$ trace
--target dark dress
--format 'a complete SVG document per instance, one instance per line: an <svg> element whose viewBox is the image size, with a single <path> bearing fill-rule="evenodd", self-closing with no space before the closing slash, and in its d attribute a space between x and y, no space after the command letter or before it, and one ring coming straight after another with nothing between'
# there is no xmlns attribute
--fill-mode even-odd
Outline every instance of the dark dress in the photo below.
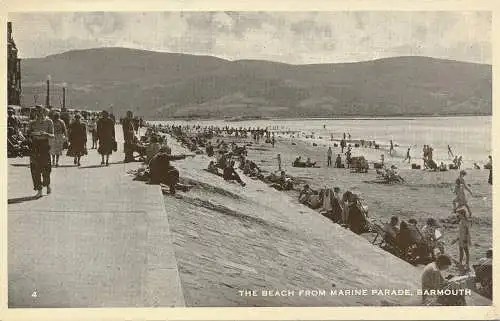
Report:
<svg viewBox="0 0 500 321"><path fill-rule="evenodd" d="M102 155L108 155L112 154L114 148L115 140L115 130L114 121L109 118L100 118L97 123L97 137L99 141L98 153Z"/></svg>
<svg viewBox="0 0 500 321"><path fill-rule="evenodd" d="M69 132L70 154L77 157L85 155L86 153L87 132L85 124L76 121L70 124Z"/></svg>

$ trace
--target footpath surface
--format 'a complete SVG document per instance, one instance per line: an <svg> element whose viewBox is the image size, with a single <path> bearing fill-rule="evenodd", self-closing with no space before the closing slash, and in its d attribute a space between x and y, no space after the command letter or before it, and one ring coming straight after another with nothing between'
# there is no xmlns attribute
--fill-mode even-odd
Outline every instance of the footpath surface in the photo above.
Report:
<svg viewBox="0 0 500 321"><path fill-rule="evenodd" d="M111 156L110 167L100 166L100 157L95 149L89 149L89 155L82 159L82 166L76 168L71 157L62 156L61 166L52 170L52 195L45 195L39 199L31 198L35 193L32 187L28 158L8 159L8 302L10 308L49 307L65 308L106 307L177 307L185 305L168 219L165 210L160 187L134 181L127 171L138 167L138 163L123 164L123 154L121 150ZM117 127L116 131L119 149L122 145L121 129Z"/></svg>

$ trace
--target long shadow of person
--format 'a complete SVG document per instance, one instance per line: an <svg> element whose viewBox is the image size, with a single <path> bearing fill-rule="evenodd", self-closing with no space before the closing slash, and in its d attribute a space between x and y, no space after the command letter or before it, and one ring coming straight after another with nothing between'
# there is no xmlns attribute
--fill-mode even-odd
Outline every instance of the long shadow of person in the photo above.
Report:
<svg viewBox="0 0 500 321"><path fill-rule="evenodd" d="M12 204L21 203L23 202L36 200L42 198L39 196L24 196L26 197L22 197L16 198L8 199L8 204Z"/></svg>

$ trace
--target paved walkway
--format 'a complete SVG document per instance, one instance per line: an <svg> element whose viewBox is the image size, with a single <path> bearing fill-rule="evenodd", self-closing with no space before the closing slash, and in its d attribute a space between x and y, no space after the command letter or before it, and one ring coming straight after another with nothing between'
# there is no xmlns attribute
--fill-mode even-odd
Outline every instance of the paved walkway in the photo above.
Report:
<svg viewBox="0 0 500 321"><path fill-rule="evenodd" d="M184 306L184 300L167 217L160 188L156 186L134 181L125 172L138 167L138 163L122 164L123 155L121 151L112 155L111 166L100 167L100 157L95 150L89 150L89 155L83 159L81 168L74 167L72 158L62 156L61 166L52 170L52 194L35 200L30 198L35 192L32 187L28 158L9 159L8 176L8 273L9 281L8 296L9 307L155 307ZM117 138L121 147L121 128L117 128Z"/></svg>

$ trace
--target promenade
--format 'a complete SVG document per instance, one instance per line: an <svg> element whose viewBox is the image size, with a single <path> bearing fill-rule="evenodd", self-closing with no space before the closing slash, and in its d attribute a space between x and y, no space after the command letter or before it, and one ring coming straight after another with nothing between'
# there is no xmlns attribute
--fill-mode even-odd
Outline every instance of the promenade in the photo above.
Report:
<svg viewBox="0 0 500 321"><path fill-rule="evenodd" d="M177 307L185 305L173 246L168 217L165 211L160 187L134 181L127 171L138 167L139 163L123 163L121 126L116 128L119 151L111 156L109 167L100 165L100 157L95 149L89 149L89 155L83 158L81 167L76 167L71 157L61 156L60 167L52 169L52 195L45 195L39 199L31 198L35 193L31 181L28 157L8 160L8 302L10 308L47 307L59 308L112 307Z"/></svg>

